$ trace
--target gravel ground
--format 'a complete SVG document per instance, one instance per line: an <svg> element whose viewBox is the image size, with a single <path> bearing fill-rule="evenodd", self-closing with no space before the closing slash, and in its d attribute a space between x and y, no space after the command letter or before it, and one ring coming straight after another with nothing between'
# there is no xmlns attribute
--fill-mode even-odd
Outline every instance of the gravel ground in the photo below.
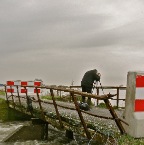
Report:
<svg viewBox="0 0 144 145"><path fill-rule="evenodd" d="M110 125L115 131L119 132L119 130L114 120L108 119L104 119L92 116L85 113L82 113L83 117L86 122L92 122L92 123L104 126L107 126L109 128ZM109 111L109 110L105 108L101 108L93 106L88 112L87 110L87 112L97 115L108 117L112 117L112 116ZM75 118L73 119L79 120L79 116L77 112L78 111L66 109L59 107L58 108L59 113L70 118ZM44 111L49 112L55 112L55 107L54 109L53 105L49 104L43 104ZM73 103L63 102L57 101L56 103L59 105L73 107L71 108L75 108L75 105ZM120 109L122 110L115 110L116 113L119 118L122 118L122 115L124 110ZM48 101L51 102L53 101ZM34 104L33 105L36 107Z"/></svg>

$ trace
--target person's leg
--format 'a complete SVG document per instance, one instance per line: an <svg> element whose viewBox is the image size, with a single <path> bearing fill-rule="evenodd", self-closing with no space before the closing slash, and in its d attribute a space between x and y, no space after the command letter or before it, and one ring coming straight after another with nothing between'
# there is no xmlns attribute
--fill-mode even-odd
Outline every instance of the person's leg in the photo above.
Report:
<svg viewBox="0 0 144 145"><path fill-rule="evenodd" d="M82 92L86 92L86 88L83 84L82 87ZM85 96L82 96L82 102L85 102Z"/></svg>
<svg viewBox="0 0 144 145"><path fill-rule="evenodd" d="M87 87L86 90L87 93L92 93L92 87ZM88 97L88 98L87 102L89 106L91 103L91 97Z"/></svg>

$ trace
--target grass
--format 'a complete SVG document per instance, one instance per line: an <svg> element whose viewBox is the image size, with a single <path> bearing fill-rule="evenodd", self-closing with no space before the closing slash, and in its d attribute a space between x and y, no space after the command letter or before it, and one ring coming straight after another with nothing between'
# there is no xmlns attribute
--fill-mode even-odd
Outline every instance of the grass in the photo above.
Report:
<svg viewBox="0 0 144 145"><path fill-rule="evenodd" d="M118 140L118 144L121 145L144 145L144 139L142 138L136 139L128 135L123 135L119 137Z"/></svg>
<svg viewBox="0 0 144 145"><path fill-rule="evenodd" d="M99 103L97 106L97 107L102 108L107 108L105 103Z"/></svg>
<svg viewBox="0 0 144 145"><path fill-rule="evenodd" d="M99 103L97 107L102 108L107 108L105 103ZM113 109L118 109L118 107L117 106L113 106Z"/></svg>
<svg viewBox="0 0 144 145"><path fill-rule="evenodd" d="M4 90L0 90L0 95L5 95L5 91Z"/></svg>
<svg viewBox="0 0 144 145"><path fill-rule="evenodd" d="M0 98L0 120L6 120L8 112L8 108L7 104L5 100Z"/></svg>
<svg viewBox="0 0 144 145"><path fill-rule="evenodd" d="M6 102L5 101L5 100L1 98L0 99L0 103Z"/></svg>
<svg viewBox="0 0 144 145"><path fill-rule="evenodd" d="M13 109L10 109L8 106L7 102L3 99L0 98L0 120L5 121L20 121L29 120L30 118L30 117L20 112Z"/></svg>

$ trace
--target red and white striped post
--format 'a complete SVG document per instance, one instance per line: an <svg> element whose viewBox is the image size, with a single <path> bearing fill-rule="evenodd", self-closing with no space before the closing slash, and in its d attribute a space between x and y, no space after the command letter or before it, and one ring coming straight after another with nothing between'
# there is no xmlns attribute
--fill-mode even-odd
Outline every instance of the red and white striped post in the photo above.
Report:
<svg viewBox="0 0 144 145"><path fill-rule="evenodd" d="M144 112L144 75L137 75L136 78L136 88L135 103L135 112Z"/></svg>
<svg viewBox="0 0 144 145"><path fill-rule="evenodd" d="M124 126L127 133L132 136L136 138L139 138L144 137L144 72L139 71L137 72L128 72L127 78L127 82L126 99L125 106L124 117L126 121L129 125L130 126Z"/></svg>
<svg viewBox="0 0 144 145"><path fill-rule="evenodd" d="M38 87L41 86L41 82L39 81L7 81L6 86L7 84L7 93L12 93L13 94L17 93L17 90L16 85L20 86L19 87L19 93L21 94L25 94L27 91L28 95L36 95L37 91L36 93L36 88L34 87ZM37 89L38 93L41 93L41 89L39 88ZM28 86L34 86L32 87L26 87ZM25 86L26 88L27 89L24 88Z"/></svg>
<svg viewBox="0 0 144 145"><path fill-rule="evenodd" d="M6 91L8 92L6 93L14 93L16 91L16 87L14 87L14 81L7 81L6 83L7 87Z"/></svg>

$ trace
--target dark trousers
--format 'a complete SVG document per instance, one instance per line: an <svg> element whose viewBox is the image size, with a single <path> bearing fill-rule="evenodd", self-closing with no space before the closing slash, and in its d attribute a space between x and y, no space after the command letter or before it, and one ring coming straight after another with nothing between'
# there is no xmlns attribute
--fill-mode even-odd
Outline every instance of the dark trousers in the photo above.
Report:
<svg viewBox="0 0 144 145"><path fill-rule="evenodd" d="M92 93L92 87L87 86L83 85L81 86L82 88L82 92ZM82 102L85 102L85 96L82 96ZM91 101L91 99L92 98L88 97L88 100Z"/></svg>

